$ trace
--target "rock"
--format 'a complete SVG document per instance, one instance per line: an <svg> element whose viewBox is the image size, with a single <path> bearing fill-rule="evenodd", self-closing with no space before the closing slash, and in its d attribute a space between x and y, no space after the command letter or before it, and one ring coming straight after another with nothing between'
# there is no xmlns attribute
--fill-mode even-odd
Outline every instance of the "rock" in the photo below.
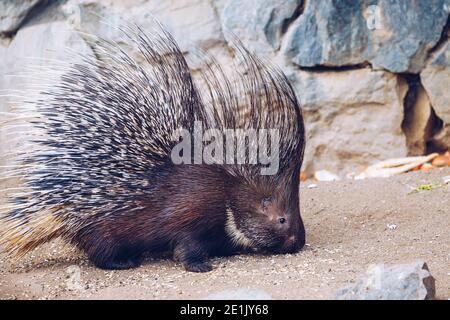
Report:
<svg viewBox="0 0 450 320"><path fill-rule="evenodd" d="M376 68L383 68L392 72L402 72L418 73L424 66L430 49L438 43L450 9L447 0L423 0L414 2L381 0L375 2L371 0L357 1L345 0L347 1L308 1L304 12L295 22L289 35L283 50L286 57L296 64L303 67L326 66L341 66L362 64L368 62Z"/></svg>
<svg viewBox="0 0 450 320"><path fill-rule="evenodd" d="M397 229L397 225L395 224L388 224L386 225L389 230L393 230Z"/></svg>
<svg viewBox="0 0 450 320"><path fill-rule="evenodd" d="M2 0L0 3L0 35L8 35L17 31L17 30L31 11L35 9L39 5L44 3L44 0L28 0L24 1L10 0Z"/></svg>
<svg viewBox="0 0 450 320"><path fill-rule="evenodd" d="M444 183L446 184L450 184L450 176L446 176L442 178Z"/></svg>
<svg viewBox="0 0 450 320"><path fill-rule="evenodd" d="M302 0L249 0L245 1L227 0L224 5L220 15L223 29L225 33L225 37L230 36L227 32L231 32L238 37L250 49L264 55L268 55L279 49L281 41L281 36L289 21L297 15L302 6Z"/></svg>
<svg viewBox="0 0 450 320"><path fill-rule="evenodd" d="M445 46L434 54L424 70L422 71L421 76L422 82L429 97L432 106L437 115L443 122L442 126L439 132L434 135L433 142L442 149L450 149L450 110L449 106L450 96L450 92L448 89L450 81L450 41Z"/></svg>
<svg viewBox="0 0 450 320"><path fill-rule="evenodd" d="M81 268L76 265L72 265L66 268L66 280L65 278L66 289L70 291L80 291L84 289L84 287L81 282Z"/></svg>
<svg viewBox="0 0 450 320"><path fill-rule="evenodd" d="M434 109L439 117L446 122L450 124L450 108L448 107L450 99L450 92L448 89L448 85L450 82L450 42L448 42L443 49L433 56L430 62L422 72L421 75L422 82L429 96Z"/></svg>
<svg viewBox="0 0 450 320"><path fill-rule="evenodd" d="M169 1L151 0L143 2L127 1L112 2L107 5L101 0L84 1L80 0L70 0L63 8L67 19L71 20L78 29L109 39L118 40L119 32L116 27L126 21L135 23L148 32L155 26L154 19L156 17L174 37L182 50L187 51L194 46L205 50L224 43L225 41L222 34L220 20L217 16L213 6L209 1L199 0L187 0Z"/></svg>
<svg viewBox="0 0 450 320"><path fill-rule="evenodd" d="M208 295L205 299L210 300L270 300L272 299L271 295L264 291L258 289L248 288L241 288L234 290L226 290L216 293Z"/></svg>
<svg viewBox="0 0 450 320"><path fill-rule="evenodd" d="M4 72L7 76L0 78L0 90L15 90L20 89L23 93L33 85L37 83L43 86L47 82L54 78L53 72L48 72L50 68L47 67L70 61L76 61L76 57L66 49L69 48L78 53L93 56L92 51L76 32L74 32L66 22L59 21L46 24L38 24L25 27L19 30L12 42L4 51L5 62L2 67ZM0 101L0 107L5 105L8 101L8 99ZM47 71L45 81L42 81L42 72ZM23 75L26 71L26 77ZM39 67L44 69L39 70Z"/></svg>
<svg viewBox="0 0 450 320"><path fill-rule="evenodd" d="M424 300L435 299L435 280L430 273L427 264L421 260L413 263L396 265L388 267L382 264L370 266L367 271L366 276L361 278L353 285L342 289L337 292L334 298L341 300Z"/></svg>
<svg viewBox="0 0 450 320"><path fill-rule="evenodd" d="M231 65L225 39L222 33L220 21L212 3L204 0L190 0L168 1L151 0L143 2L139 1L122 1L108 3L98 0L69 0L62 8L67 21L76 29L120 44L124 43L124 34L118 29L128 23L134 23L150 34L159 28L157 21L159 21L174 38L190 64L195 69L199 60L198 56L199 50L209 52L221 63ZM146 65L145 59L137 47L128 43L122 47L141 65ZM88 41L88 36L83 36Z"/></svg>
<svg viewBox="0 0 450 320"><path fill-rule="evenodd" d="M299 70L290 70L288 75L298 96L305 120L307 145L305 153L304 168L309 176L316 171L325 168L334 172L344 173L353 171L359 172L370 163L389 158L402 157L407 154L405 137L401 129L401 125L403 118L403 100L407 90L407 86L402 79L391 73L382 71L373 71L367 68L337 72L311 72Z"/></svg>
<svg viewBox="0 0 450 320"><path fill-rule="evenodd" d="M78 53L90 55L92 51L83 41L77 33L73 31L67 23L59 21L54 23L32 25L21 29L16 35L14 39L3 53L6 60L3 66L5 74L12 75L19 75L25 71L30 71L31 67L42 67L47 66L52 63L64 62L70 57L75 57L66 49L69 48ZM23 88L27 82L36 82L33 78L33 74L29 74L29 78L6 77L0 79L0 89L11 89Z"/></svg>
<svg viewBox="0 0 450 320"><path fill-rule="evenodd" d="M314 173L314 178L319 181L329 181L327 182L333 181L337 181L341 179L336 175L326 170L319 170Z"/></svg>
<svg viewBox="0 0 450 320"><path fill-rule="evenodd" d="M289 33L286 46L283 53L296 64L303 67L311 67L320 65L333 66L338 66L361 63L365 61L364 49L368 41L368 36L365 29L365 21L362 15L359 2L353 1L327 1L323 2L319 1L308 1L303 13L294 23L292 27L292 32Z"/></svg>
<svg viewBox="0 0 450 320"><path fill-rule="evenodd" d="M173 35L183 51L190 47L195 46L205 50L218 45L223 45L224 41L219 18L213 7L212 2L201 0L190 0L172 1L170 2L157 0L153 0L148 2L146 9L159 19L168 29ZM139 5L134 7L133 16L136 17L138 12L142 12L141 6ZM145 22L149 17L144 15L138 19L138 22Z"/></svg>

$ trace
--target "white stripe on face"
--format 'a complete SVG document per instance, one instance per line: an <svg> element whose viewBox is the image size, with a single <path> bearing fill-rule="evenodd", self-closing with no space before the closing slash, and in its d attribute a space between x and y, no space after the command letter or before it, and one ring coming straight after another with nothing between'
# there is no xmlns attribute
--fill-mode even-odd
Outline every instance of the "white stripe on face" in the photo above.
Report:
<svg viewBox="0 0 450 320"><path fill-rule="evenodd" d="M230 237L232 240L234 244L244 247L244 248L251 247L251 240L245 236L242 232L238 230L234 217L232 209L229 207L227 207L226 210L227 217L226 224L225 228L227 233Z"/></svg>

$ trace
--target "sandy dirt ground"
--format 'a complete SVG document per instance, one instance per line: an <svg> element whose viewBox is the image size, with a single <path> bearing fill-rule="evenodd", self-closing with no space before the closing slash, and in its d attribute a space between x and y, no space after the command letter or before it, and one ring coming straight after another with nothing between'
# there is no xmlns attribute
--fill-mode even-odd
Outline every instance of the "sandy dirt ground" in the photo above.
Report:
<svg viewBox="0 0 450 320"><path fill-rule="evenodd" d="M393 264L410 262L421 259L427 262L432 274L436 279L437 298L450 299L450 184L443 184L443 177L450 175L450 169L434 169L429 172L413 172L389 178L354 181L318 182L316 188L307 188L311 182L303 183L301 189L301 209L307 232L307 247L297 254L272 256L246 255L213 259L214 271L203 274L188 273L168 258L147 259L139 269L120 271L105 271L93 267L80 252L56 242L43 246L19 261L10 261L0 254L0 299L200 299L224 290L242 288L260 289L277 299L331 299L338 288L354 283L370 264L378 263ZM432 190L414 190L421 184L435 184Z"/></svg>

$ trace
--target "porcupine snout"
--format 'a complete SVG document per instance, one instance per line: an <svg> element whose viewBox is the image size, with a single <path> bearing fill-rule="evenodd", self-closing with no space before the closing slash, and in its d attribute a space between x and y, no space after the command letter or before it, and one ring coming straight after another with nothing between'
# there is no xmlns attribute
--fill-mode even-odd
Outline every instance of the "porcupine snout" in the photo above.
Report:
<svg viewBox="0 0 450 320"><path fill-rule="evenodd" d="M295 253L299 251L304 247L305 243L305 231L302 219L300 218L296 224L290 228L289 232L284 241L279 251L281 253Z"/></svg>

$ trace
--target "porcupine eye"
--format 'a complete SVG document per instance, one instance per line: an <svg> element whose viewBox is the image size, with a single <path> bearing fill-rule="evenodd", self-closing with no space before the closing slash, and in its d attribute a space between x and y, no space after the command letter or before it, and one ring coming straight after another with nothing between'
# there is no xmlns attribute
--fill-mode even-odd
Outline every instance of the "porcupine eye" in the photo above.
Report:
<svg viewBox="0 0 450 320"><path fill-rule="evenodd" d="M279 218L279 222L282 224L284 224L286 221L286 219L284 218Z"/></svg>

